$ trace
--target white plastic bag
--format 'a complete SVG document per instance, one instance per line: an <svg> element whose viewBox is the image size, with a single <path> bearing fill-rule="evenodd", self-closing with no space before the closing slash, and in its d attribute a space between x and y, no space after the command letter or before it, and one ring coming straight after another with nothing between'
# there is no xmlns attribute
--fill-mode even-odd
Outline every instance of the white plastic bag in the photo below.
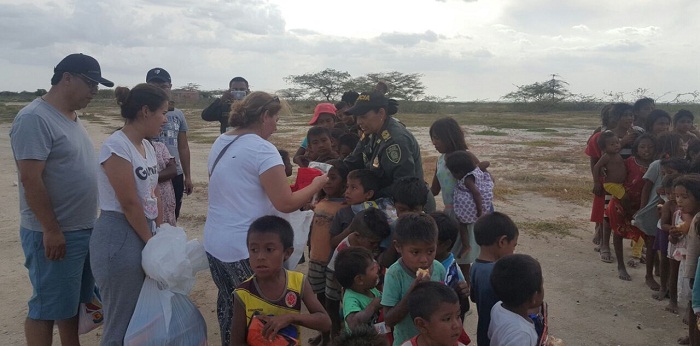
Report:
<svg viewBox="0 0 700 346"><path fill-rule="evenodd" d="M187 296L164 289L160 289L157 281L146 277L141 290L134 313L131 319L124 338L124 346L163 346L167 345L198 346L207 345L207 333L205 320L195 305L189 300Z"/></svg>
<svg viewBox="0 0 700 346"><path fill-rule="evenodd" d="M142 266L147 276L159 282L162 288L185 295L189 294L194 285L196 272L208 268L208 264L203 246L196 240L188 241L185 233L182 228L172 226L168 224L163 224L145 246L142 252Z"/></svg>
<svg viewBox="0 0 700 346"><path fill-rule="evenodd" d="M297 211L287 214L282 212L279 216L287 220L291 225L294 231L294 250L292 254L284 264L284 267L289 270L294 270L298 264L304 252L308 240L310 229L314 214L310 209L306 211Z"/></svg>
<svg viewBox="0 0 700 346"><path fill-rule="evenodd" d="M80 335L85 334L93 330L102 324L104 318L101 298L99 294L99 291L96 286L93 290L93 296L90 303L80 303L79 307L78 328L78 332Z"/></svg>

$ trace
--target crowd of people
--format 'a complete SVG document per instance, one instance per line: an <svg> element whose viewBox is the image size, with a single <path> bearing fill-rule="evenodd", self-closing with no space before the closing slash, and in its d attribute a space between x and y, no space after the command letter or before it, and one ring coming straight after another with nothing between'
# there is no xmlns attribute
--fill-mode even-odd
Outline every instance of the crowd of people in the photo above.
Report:
<svg viewBox="0 0 700 346"><path fill-rule="evenodd" d="M645 285L653 292L652 299L670 301L664 309L670 313L683 315L683 322L689 325L689 334L678 339L679 344L700 345L696 314L700 312L700 285L694 285L700 252L700 226L698 222L700 209L700 132L694 125L694 116L690 111L680 110L673 115L656 107L653 99L643 97L633 104L617 103L606 105L601 112L601 125L588 140L585 152L590 158L594 198L592 205L591 220L597 225L593 241L602 261L608 263L617 261L618 277L629 282L632 278L626 268L645 265ZM631 257L626 263L623 253L623 239L631 239ZM611 256L610 244L612 234L615 259Z"/></svg>
<svg viewBox="0 0 700 346"><path fill-rule="evenodd" d="M221 135L214 141L208 159L208 202L203 241L212 277L218 290L217 313L222 345L297 344L328 345L465 345L473 342L463 329L462 320L474 302L478 320L476 345L539 345L547 338L542 270L537 260L525 254L513 255L520 231L510 217L493 209L493 180L487 169L491 163L480 160L469 150L461 127L452 117L437 119L428 130L435 149L440 155L431 185L425 182L420 147L412 133L394 117L399 103L385 96L389 87L381 81L373 91L345 93L341 102L317 104L306 136L293 156L268 141L288 106L277 96L259 91L251 92L245 79L236 76L229 84L230 90L201 113L204 119L221 122ZM130 88L116 87L115 94L125 125L104 140L97 155L77 112L89 104L100 84L111 87L115 84L102 77L99 63L89 55L70 54L55 67L49 92L20 110L9 133L20 182L20 235L33 292L24 329L28 345L51 345L53 325L57 324L63 345L78 345L77 316L79 303L91 301L96 286L102 298L104 317L101 345L122 345L145 275L141 265L141 251L162 223L176 224L183 194L193 193L185 115L170 102L171 74L159 67L146 72L146 82ZM293 250L295 231L284 215L300 210L314 210L310 232L307 274L284 268ZM600 177L605 189L613 191L625 216L635 207L634 195L619 192L620 160L607 143L614 140L605 128L592 142L604 144L597 150L611 157L594 166L611 173ZM694 208L694 177L684 177L672 184L680 208ZM300 326L320 332L308 341L300 333ZM604 123L607 128L617 128L624 115ZM640 139L624 138L635 143L635 155L641 156ZM289 185L293 162L298 165L295 183ZM445 210L436 211L435 199L440 194ZM677 156L681 137L676 134L677 146L667 152ZM662 140L647 136L662 149ZM601 234L610 229L602 220ZM659 167L679 167L663 163Z"/></svg>

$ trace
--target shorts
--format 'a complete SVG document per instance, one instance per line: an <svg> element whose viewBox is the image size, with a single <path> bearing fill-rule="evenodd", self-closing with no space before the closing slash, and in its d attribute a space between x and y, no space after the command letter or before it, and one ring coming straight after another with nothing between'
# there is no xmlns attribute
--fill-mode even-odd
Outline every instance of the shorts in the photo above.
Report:
<svg viewBox="0 0 700 346"><path fill-rule="evenodd" d="M325 292L326 282L326 272L329 271L326 263L321 262L310 259L308 267L308 273L307 277L312 289L315 294L320 294Z"/></svg>
<svg viewBox="0 0 700 346"><path fill-rule="evenodd" d="M623 184L619 183L604 183L603 186L606 192L608 193L619 200L622 200L625 195L626 192L624 187Z"/></svg>
<svg viewBox="0 0 700 346"><path fill-rule="evenodd" d="M334 300L336 301L340 301L342 296L342 288L338 281L335 278L335 272L328 269L326 272L326 280L325 295L326 299Z"/></svg>
<svg viewBox="0 0 700 346"><path fill-rule="evenodd" d="M28 270L33 290L32 295L28 303L28 318L36 320L63 320L71 318L77 315L80 303L89 303L92 299L95 285L90 266L89 245L92 229L63 232L66 243L66 254L63 260L52 261L46 258L43 243L43 232L35 231L20 227L20 235L22 247L25 255L25 266Z"/></svg>
<svg viewBox="0 0 700 346"><path fill-rule="evenodd" d="M669 241L668 238L668 234L660 229L657 229L656 237L655 237L652 249L654 250L658 250L661 254L662 256L667 257L668 255L668 245Z"/></svg>

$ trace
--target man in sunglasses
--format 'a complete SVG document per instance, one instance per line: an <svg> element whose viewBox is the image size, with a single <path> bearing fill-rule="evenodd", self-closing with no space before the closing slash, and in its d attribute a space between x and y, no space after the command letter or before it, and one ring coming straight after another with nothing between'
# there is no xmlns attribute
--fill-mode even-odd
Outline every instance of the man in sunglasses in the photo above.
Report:
<svg viewBox="0 0 700 346"><path fill-rule="evenodd" d="M76 111L86 107L97 93L98 83L111 88L114 84L101 76L100 64L93 58L83 54L70 54L55 67L49 92L27 105L15 117L10 132L11 145L18 170L20 209L20 235L33 292L28 304L28 313L25 323L25 334L28 345L51 345L54 323L58 328L62 345L78 345L78 316L79 304L92 302L94 282L89 263L89 240L97 214L97 163L94 146Z"/></svg>
<svg viewBox="0 0 700 346"><path fill-rule="evenodd" d="M241 100L250 93L248 82L244 77L234 77L229 83L229 89L223 93L221 97L216 99L213 103L203 110L201 116L204 121L220 121L220 133L226 132L228 126L228 121L231 104L237 100Z"/></svg>

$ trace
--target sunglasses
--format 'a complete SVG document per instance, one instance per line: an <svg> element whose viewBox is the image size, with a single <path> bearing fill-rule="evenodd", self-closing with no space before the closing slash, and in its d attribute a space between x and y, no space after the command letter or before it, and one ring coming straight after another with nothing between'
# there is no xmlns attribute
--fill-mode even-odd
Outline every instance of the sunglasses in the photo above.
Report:
<svg viewBox="0 0 700 346"><path fill-rule="evenodd" d="M267 106L274 102L280 102L280 100L278 96L275 96L265 103L259 108L261 113L262 113L266 110L268 110Z"/></svg>
<svg viewBox="0 0 700 346"><path fill-rule="evenodd" d="M83 81L90 89L94 89L98 88L98 84L100 83L94 81L90 79L86 76L82 74L72 74L72 75L77 77Z"/></svg>

